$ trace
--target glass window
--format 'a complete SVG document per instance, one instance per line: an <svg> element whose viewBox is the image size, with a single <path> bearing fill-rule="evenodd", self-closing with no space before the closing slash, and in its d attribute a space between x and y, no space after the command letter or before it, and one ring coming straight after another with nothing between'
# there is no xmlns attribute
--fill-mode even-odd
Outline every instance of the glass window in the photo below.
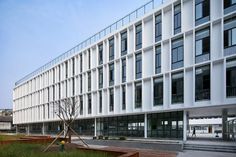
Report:
<svg viewBox="0 0 236 157"><path fill-rule="evenodd" d="M154 106L161 105L163 104L163 78L158 78L154 79Z"/></svg>
<svg viewBox="0 0 236 157"><path fill-rule="evenodd" d="M114 63L113 63L109 65L109 84L110 86L114 85Z"/></svg>
<svg viewBox="0 0 236 157"><path fill-rule="evenodd" d="M210 58L210 29L208 26L207 28L197 31L195 35L195 62L197 63L209 60Z"/></svg>
<svg viewBox="0 0 236 157"><path fill-rule="evenodd" d="M233 60L228 60L226 64L226 69L227 67L226 72L226 96L229 97L235 97L236 95L236 59L231 59Z"/></svg>
<svg viewBox="0 0 236 157"><path fill-rule="evenodd" d="M99 113L102 113L102 92L100 90L99 95Z"/></svg>
<svg viewBox="0 0 236 157"><path fill-rule="evenodd" d="M156 46L155 51L155 73L158 74L156 73L161 73L161 46Z"/></svg>
<svg viewBox="0 0 236 157"><path fill-rule="evenodd" d="M172 69L176 69L182 67L183 67L184 54L183 49L183 39L181 38L173 41L172 42Z"/></svg>
<svg viewBox="0 0 236 157"><path fill-rule="evenodd" d="M99 79L98 77L99 81L99 88L102 88L103 86L103 68L102 67L98 69L99 75Z"/></svg>
<svg viewBox="0 0 236 157"><path fill-rule="evenodd" d="M236 28L232 29L232 36L231 34L232 38L232 45L236 45Z"/></svg>
<svg viewBox="0 0 236 157"><path fill-rule="evenodd" d="M126 89L124 84L122 87L122 110L125 110L126 108Z"/></svg>
<svg viewBox="0 0 236 157"><path fill-rule="evenodd" d="M182 72L180 73L172 74L172 104L177 103L183 103L184 97L184 87L183 78L183 74Z"/></svg>
<svg viewBox="0 0 236 157"><path fill-rule="evenodd" d="M80 76L80 92L82 95L83 86L82 73ZM59 91L59 93L60 93L60 92Z"/></svg>
<svg viewBox="0 0 236 157"><path fill-rule="evenodd" d="M161 14L157 14L159 15L156 15L155 20L155 40L156 42L161 40L162 34L162 21Z"/></svg>
<svg viewBox="0 0 236 157"><path fill-rule="evenodd" d="M136 79L138 79L142 77L142 54L140 53L138 54L136 54L136 69L135 67L136 73Z"/></svg>
<svg viewBox="0 0 236 157"><path fill-rule="evenodd" d="M114 38L113 38L109 40L109 60L113 60L114 58Z"/></svg>
<svg viewBox="0 0 236 157"><path fill-rule="evenodd" d="M195 3L195 25L198 25L206 22L210 20L210 0L196 0Z"/></svg>
<svg viewBox="0 0 236 157"><path fill-rule="evenodd" d="M109 107L110 111L113 111L114 109L114 93L113 89L110 89L109 94L110 92L109 102L110 100L110 106Z"/></svg>
<svg viewBox="0 0 236 157"><path fill-rule="evenodd" d="M99 65L103 64L103 44L101 44L98 46L99 52Z"/></svg>
<svg viewBox="0 0 236 157"><path fill-rule="evenodd" d="M91 53L89 49L88 51L88 69L92 68L91 67Z"/></svg>
<svg viewBox="0 0 236 157"><path fill-rule="evenodd" d="M122 59L122 82L125 82L126 80L126 59Z"/></svg>
<svg viewBox="0 0 236 157"><path fill-rule="evenodd" d="M233 17L224 21L224 53L225 55L229 55L236 54L236 16Z"/></svg>
<svg viewBox="0 0 236 157"><path fill-rule="evenodd" d="M82 54L80 54L80 72L82 72L82 67L83 63L82 60L83 62L82 58Z"/></svg>
<svg viewBox="0 0 236 157"><path fill-rule="evenodd" d="M92 110L92 103L91 100L92 102L91 98L91 94L88 94L88 114L91 114Z"/></svg>
<svg viewBox="0 0 236 157"><path fill-rule="evenodd" d="M236 3L236 0L224 0L224 9L228 9L230 10L225 10L226 12L224 13L228 13L235 10L232 9L236 9L234 7Z"/></svg>
<svg viewBox="0 0 236 157"><path fill-rule="evenodd" d="M174 34L180 33L181 31L181 5L179 4L177 5L175 5L174 10Z"/></svg>
<svg viewBox="0 0 236 157"><path fill-rule="evenodd" d="M137 82L139 83L135 83L135 108L141 108L142 106L142 82Z"/></svg>
<svg viewBox="0 0 236 157"><path fill-rule="evenodd" d="M138 24L140 25L136 25L136 50L137 50L141 48L142 48L142 24Z"/></svg>
<svg viewBox="0 0 236 157"><path fill-rule="evenodd" d="M196 68L195 73L196 71L195 80L195 101L204 100L210 100L210 66L208 65L206 66Z"/></svg>
<svg viewBox="0 0 236 157"><path fill-rule="evenodd" d="M84 97L80 96L80 115L83 115L83 98Z"/></svg>
<svg viewBox="0 0 236 157"><path fill-rule="evenodd" d="M127 31L126 31L122 33L121 34L121 56L127 54Z"/></svg>

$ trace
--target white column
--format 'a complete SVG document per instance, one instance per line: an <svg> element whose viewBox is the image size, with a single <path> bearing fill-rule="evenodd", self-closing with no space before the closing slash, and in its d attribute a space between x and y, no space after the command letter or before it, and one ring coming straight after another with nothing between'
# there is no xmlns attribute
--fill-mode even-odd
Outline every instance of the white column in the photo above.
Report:
<svg viewBox="0 0 236 157"><path fill-rule="evenodd" d="M96 126L97 128L96 123L96 119L95 117L94 124L94 136L96 136Z"/></svg>
<svg viewBox="0 0 236 157"><path fill-rule="evenodd" d="M187 140L187 111L184 110L183 113L183 141L186 142Z"/></svg>
<svg viewBox="0 0 236 157"><path fill-rule="evenodd" d="M144 117L144 138L147 138L147 114L145 112Z"/></svg>

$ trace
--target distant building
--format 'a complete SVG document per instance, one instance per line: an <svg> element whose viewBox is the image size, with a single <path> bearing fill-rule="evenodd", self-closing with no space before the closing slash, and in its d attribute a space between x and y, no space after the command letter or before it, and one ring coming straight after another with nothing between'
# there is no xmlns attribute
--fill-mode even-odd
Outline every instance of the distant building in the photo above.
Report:
<svg viewBox="0 0 236 157"><path fill-rule="evenodd" d="M13 125L12 124L13 120L12 116L0 116L0 131L9 131L13 129Z"/></svg>
<svg viewBox="0 0 236 157"><path fill-rule="evenodd" d="M13 111L11 110L13 109L0 109L0 116L12 116Z"/></svg>

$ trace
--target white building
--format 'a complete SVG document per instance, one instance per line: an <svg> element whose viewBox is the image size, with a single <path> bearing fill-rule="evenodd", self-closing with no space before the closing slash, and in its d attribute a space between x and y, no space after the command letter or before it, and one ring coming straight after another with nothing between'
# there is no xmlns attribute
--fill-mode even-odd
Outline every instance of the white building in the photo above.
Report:
<svg viewBox="0 0 236 157"><path fill-rule="evenodd" d="M226 121L228 116L236 116L236 2L232 0L172 0L156 6L156 1L152 1L96 34L19 81L15 85L13 93L14 105L13 122L20 127L27 126L30 133L43 133L47 134L56 133L62 125L54 112L57 108L57 102L69 97L77 98L81 105L80 115L75 123L74 127L80 134L93 135L124 136L163 138L180 138L186 141L188 118L201 117L222 117L222 122ZM223 122L223 137L227 138L227 126Z"/></svg>

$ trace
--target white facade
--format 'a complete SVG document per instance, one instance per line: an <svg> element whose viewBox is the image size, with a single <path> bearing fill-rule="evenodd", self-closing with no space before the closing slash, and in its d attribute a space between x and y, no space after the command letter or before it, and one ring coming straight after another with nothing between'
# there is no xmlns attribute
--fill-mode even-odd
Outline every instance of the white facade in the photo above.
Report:
<svg viewBox="0 0 236 157"><path fill-rule="evenodd" d="M224 14L224 5L223 0L210 0L210 20L195 27L195 0L173 0L165 3L157 7L150 12L117 30L107 35L98 41L86 47L64 60L23 82L16 85L13 91L13 124L24 124L48 122L59 120L54 113L57 107L52 104L65 98L70 97L83 98L83 114L77 118L82 119L134 114L142 114L178 111L190 111L197 108L232 108L233 114L236 109L236 97L226 97L226 64L228 59L236 56L235 52L229 55L225 55L224 50L224 21L230 17L235 16L236 11ZM195 101L195 80L196 68L205 65L210 65L210 100ZM207 27L210 29L210 59L196 63L195 60L195 44L196 32ZM183 92L184 98L182 103L172 103L172 76L177 72L183 72L183 81L184 79ZM180 37L183 39L183 67L172 69L172 47L173 41ZM163 105L154 106L154 78L161 77L163 80ZM175 5L180 2L181 8L181 33L174 34L174 11ZM142 86L142 104L140 108L135 107L135 82L141 82ZM162 28L161 37L161 41L155 42L155 16L161 14ZM161 73L155 73L155 46L161 45ZM142 27L142 48L136 51L136 25L141 23ZM142 59L142 77L136 80L136 54L141 53ZM121 33L127 30L127 55L121 56ZM109 61L109 39L114 36L114 60ZM109 86L109 64L114 62L114 85ZM114 92L114 111L109 111L109 94L111 88ZM122 82L122 59L126 59L126 82ZM122 86L125 86L126 92L126 108L122 110ZM99 66L99 45L103 43L103 64ZM98 69L103 67L103 87L99 89L99 74ZM88 114L88 94L91 94L92 104L92 113ZM102 91L102 113L99 112L99 92ZM88 90L88 76L91 71L91 91ZM74 96L73 93L73 78L74 80ZM82 68L80 63L81 59L82 54ZM79 90L82 85L82 92ZM89 59L89 50L90 52L90 62Z"/></svg>

